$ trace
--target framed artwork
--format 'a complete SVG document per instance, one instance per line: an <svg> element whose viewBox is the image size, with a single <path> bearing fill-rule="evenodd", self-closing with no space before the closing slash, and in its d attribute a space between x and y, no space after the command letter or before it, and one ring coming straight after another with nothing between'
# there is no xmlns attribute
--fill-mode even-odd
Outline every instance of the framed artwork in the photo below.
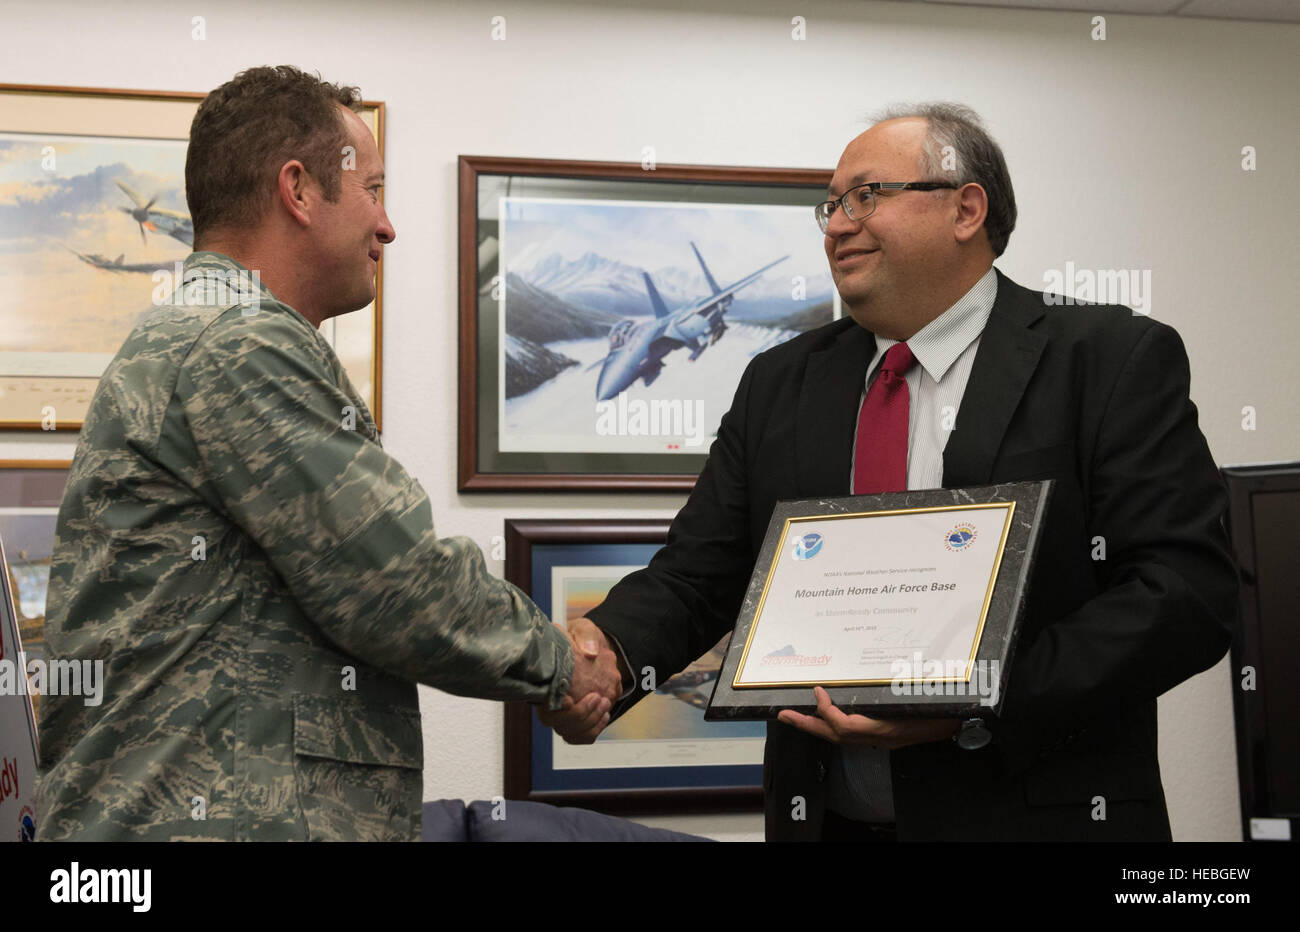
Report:
<svg viewBox="0 0 1300 932"><path fill-rule="evenodd" d="M704 722L703 714L726 648L727 638L612 723L590 746L568 745L538 721L531 704L508 703L505 722L505 773L507 798L573 805L610 813L670 813L762 808L762 759L767 725L762 722ZM506 525L506 578L527 593L555 622L567 623L599 604L618 579L645 566L667 538L668 520L507 520Z"/></svg>
<svg viewBox="0 0 1300 932"><path fill-rule="evenodd" d="M812 209L825 195L831 171L533 160L462 156L459 160L460 343L459 490L690 490L747 363L759 352L838 317L841 309Z"/></svg>
<svg viewBox="0 0 1300 932"><path fill-rule="evenodd" d="M46 660L44 633L45 614L56 522L70 465L68 461L18 460L0 460L0 545L3 549L20 645L28 660ZM39 711L40 696L32 693L33 712Z"/></svg>
<svg viewBox="0 0 1300 932"><path fill-rule="evenodd" d="M184 194L184 167L188 129L204 93L0 85L0 336L0 429L79 429L100 376L141 314L153 304L155 290L176 279L176 267L192 251L193 231ZM321 328L381 428L382 258L374 303L362 310L326 321ZM382 156L384 146L384 103L366 102L360 115L375 135Z"/></svg>

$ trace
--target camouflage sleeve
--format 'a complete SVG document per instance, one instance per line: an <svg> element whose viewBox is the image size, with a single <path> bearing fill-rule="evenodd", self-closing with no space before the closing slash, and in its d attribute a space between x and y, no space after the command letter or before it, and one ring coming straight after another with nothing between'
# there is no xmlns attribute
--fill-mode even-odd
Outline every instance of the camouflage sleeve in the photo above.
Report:
<svg viewBox="0 0 1300 932"><path fill-rule="evenodd" d="M325 355L288 311L265 311L245 317L234 308L205 330L180 369L176 394L190 428L206 485L203 489L268 557L304 611L330 640L360 659L396 675L463 696L543 702L557 709L568 689L573 661L567 637L518 589L488 573L479 547L466 537L436 538L427 493L382 447L348 424L351 399L331 381ZM232 536L219 545L241 546Z"/></svg>

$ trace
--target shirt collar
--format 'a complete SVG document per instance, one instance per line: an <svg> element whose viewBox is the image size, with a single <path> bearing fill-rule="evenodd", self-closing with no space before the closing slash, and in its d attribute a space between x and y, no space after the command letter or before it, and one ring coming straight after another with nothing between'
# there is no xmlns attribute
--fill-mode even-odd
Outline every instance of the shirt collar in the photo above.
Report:
<svg viewBox="0 0 1300 932"><path fill-rule="evenodd" d="M191 253L184 261L183 270L183 282L191 281L191 276L200 274L190 270L214 270L224 273L222 279L229 292L239 297L251 298L253 289L259 292L259 300L273 302L278 300L261 281L260 274L248 269L236 260L227 255L211 251L199 250Z"/></svg>
<svg viewBox="0 0 1300 932"><path fill-rule="evenodd" d="M954 304L906 341L916 359L935 382L940 381L954 362L981 333L988 321L997 293L997 279L995 270L991 267L983 277ZM868 370L868 380L879 366L886 352L899 341L875 334L877 352Z"/></svg>

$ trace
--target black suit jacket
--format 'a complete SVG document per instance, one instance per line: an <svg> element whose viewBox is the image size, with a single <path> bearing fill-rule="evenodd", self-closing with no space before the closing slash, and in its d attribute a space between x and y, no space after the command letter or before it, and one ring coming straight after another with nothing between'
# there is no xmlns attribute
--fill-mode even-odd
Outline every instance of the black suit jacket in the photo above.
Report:
<svg viewBox="0 0 1300 932"><path fill-rule="evenodd" d="M1042 477L1056 480L1000 717L988 720L995 740L983 750L963 751L949 740L904 748L890 754L899 839L1169 839L1170 832L1157 759L1156 696L1218 661L1229 647L1238 585L1221 520L1227 499L1189 398L1189 368L1182 342L1173 328L1115 306L1055 306L998 273L998 291L944 455L945 488ZM732 627L776 500L847 494L859 397L875 346L873 335L847 318L802 335L755 358L746 370L694 490L672 525L667 544L646 569L624 579L590 617L622 645L633 672L652 666L660 682L702 654ZM830 744L776 722L770 722L763 769L768 840L819 839ZM619 714L642 695L638 693L615 708Z"/></svg>

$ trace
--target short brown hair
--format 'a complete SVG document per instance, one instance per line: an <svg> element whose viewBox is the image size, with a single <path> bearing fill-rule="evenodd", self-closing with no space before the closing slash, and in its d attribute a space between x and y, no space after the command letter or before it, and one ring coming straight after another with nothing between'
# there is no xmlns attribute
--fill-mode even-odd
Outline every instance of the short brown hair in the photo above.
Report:
<svg viewBox="0 0 1300 932"><path fill-rule="evenodd" d="M281 166L290 159L298 159L322 187L325 197L332 202L339 196L343 147L350 141L337 105L359 111L361 95L357 87L334 85L289 65L252 67L211 92L200 105L191 126L185 171L186 196L193 224L196 249L207 234L218 228L245 227L259 223Z"/></svg>

